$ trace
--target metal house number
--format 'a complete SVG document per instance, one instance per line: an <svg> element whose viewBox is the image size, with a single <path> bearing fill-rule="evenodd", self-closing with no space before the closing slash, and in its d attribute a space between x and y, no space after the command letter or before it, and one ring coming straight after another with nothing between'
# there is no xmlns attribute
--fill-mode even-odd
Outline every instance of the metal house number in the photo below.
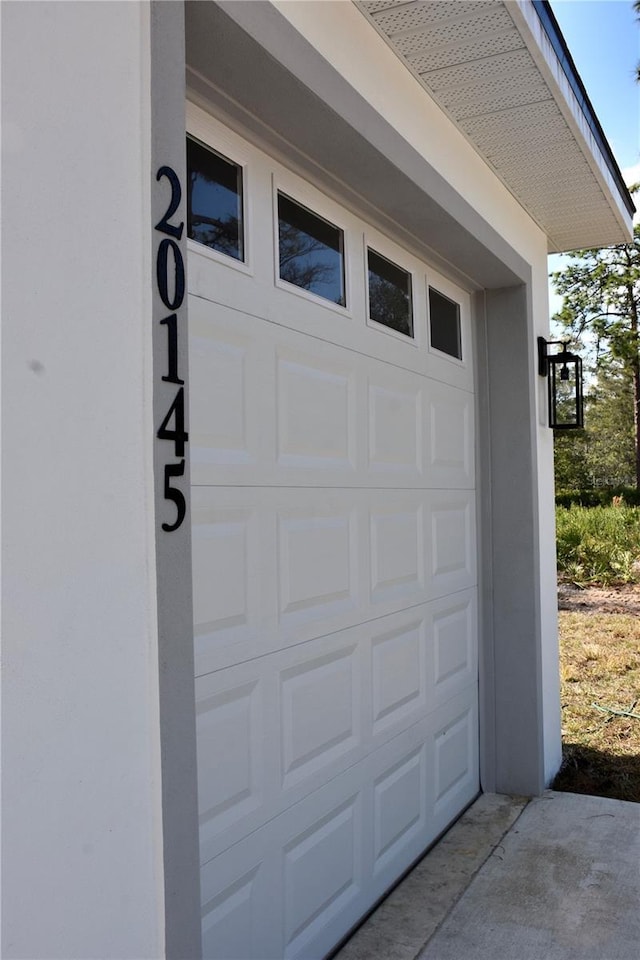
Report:
<svg viewBox="0 0 640 960"><path fill-rule="evenodd" d="M182 236L184 225L183 221L177 225L170 222L181 202L182 190L178 176L171 167L164 165L157 170L156 181L167 178L171 188L171 197L167 210L154 229L165 235L160 241L156 257L156 280L158 293L163 305L170 312L159 321L167 329L167 374L161 377L163 381L179 387L156 433L157 438L173 444L176 461L164 464L164 499L174 504L176 513L173 523L162 522L162 529L166 532L173 532L181 526L186 514L186 501L183 491L172 482L185 475L185 445L188 440L188 434L185 430L185 413L184 380L179 377L178 330L178 313L183 303L185 292L185 275L184 262L178 242Z"/></svg>

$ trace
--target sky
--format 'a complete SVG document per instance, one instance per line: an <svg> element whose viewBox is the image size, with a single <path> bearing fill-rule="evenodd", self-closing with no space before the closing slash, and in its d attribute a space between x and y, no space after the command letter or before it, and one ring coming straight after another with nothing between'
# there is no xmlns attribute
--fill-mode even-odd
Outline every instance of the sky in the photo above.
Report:
<svg viewBox="0 0 640 960"><path fill-rule="evenodd" d="M640 85L635 82L636 70L640 60L640 24L635 17L632 0L551 0L552 8L598 118L628 185L640 181ZM560 308L561 300L550 288L551 314ZM562 264L562 257L549 257L549 270L558 270ZM636 207L640 207L640 193L635 196Z"/></svg>
<svg viewBox="0 0 640 960"><path fill-rule="evenodd" d="M640 173L640 87L635 81L636 69L640 60L640 22L636 21L631 0L551 0L551 5L592 103L619 165L624 170L635 166Z"/></svg>

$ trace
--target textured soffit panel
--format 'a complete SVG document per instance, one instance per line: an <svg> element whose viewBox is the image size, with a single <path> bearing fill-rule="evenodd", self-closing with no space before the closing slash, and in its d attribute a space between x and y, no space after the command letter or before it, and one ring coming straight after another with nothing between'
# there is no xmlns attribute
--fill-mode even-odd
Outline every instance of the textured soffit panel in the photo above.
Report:
<svg viewBox="0 0 640 960"><path fill-rule="evenodd" d="M550 252L619 243L626 239L622 226L585 155L588 145L578 142L503 0L361 0L357 5L400 58L454 122L547 236Z"/></svg>

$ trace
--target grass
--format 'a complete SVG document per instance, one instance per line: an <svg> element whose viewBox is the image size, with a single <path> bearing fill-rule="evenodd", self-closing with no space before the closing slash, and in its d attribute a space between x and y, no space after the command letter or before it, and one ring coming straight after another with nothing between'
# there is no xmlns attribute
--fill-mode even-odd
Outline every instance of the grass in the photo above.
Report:
<svg viewBox="0 0 640 960"><path fill-rule="evenodd" d="M559 611L560 641L563 765L552 786L556 790L610 797L640 802L640 719L609 713L608 709L640 715L640 617L623 614L599 614Z"/></svg>
<svg viewBox="0 0 640 960"><path fill-rule="evenodd" d="M557 507L556 512L558 571L561 578L582 585L593 583L607 585L640 581L640 508L622 505L603 507Z"/></svg>
<svg viewBox="0 0 640 960"><path fill-rule="evenodd" d="M609 797L640 802L640 617L627 614L559 611L563 757L562 767L553 784L554 789ZM558 568L559 579L582 586L595 585L606 587L640 582L640 508L627 506L621 498L615 498L612 506L578 507L557 507L556 514ZM616 598L622 599L622 590L616 590Z"/></svg>

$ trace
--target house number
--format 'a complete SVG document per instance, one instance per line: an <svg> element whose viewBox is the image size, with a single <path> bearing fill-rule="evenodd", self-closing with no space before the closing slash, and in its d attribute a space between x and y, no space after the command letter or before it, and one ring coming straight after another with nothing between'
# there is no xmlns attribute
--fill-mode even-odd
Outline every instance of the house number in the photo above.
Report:
<svg viewBox="0 0 640 960"><path fill-rule="evenodd" d="M179 178L172 168L166 165L159 168L155 180L168 179L171 189L170 202L165 213L154 229L165 235L159 244L156 256L156 280L158 293L163 304L170 312L159 321L167 329L167 374L161 377L164 382L176 385L178 389L157 431L157 438L173 444L176 461L164 465L164 499L174 504L176 513L173 523L162 522L162 529L166 532L173 532L181 526L186 514L186 499L181 489L172 482L183 477L185 472L185 445L188 440L188 434L185 430L185 412L184 381L179 375L178 330L178 312L183 303L185 292L185 274L183 257L177 241L181 239L184 227L183 221L177 225L170 222L180 204L182 192Z"/></svg>

